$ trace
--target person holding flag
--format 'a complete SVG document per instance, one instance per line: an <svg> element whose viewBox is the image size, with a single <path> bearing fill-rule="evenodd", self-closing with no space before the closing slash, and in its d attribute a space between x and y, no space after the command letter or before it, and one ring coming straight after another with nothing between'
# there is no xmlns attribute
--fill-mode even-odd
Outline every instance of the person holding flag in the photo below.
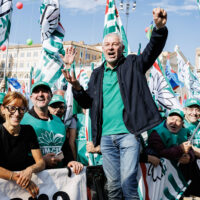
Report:
<svg viewBox="0 0 200 200"><path fill-rule="evenodd" d="M94 69L89 82L87 91L83 89L73 73L71 76L68 71L62 70L67 81L72 84L72 90L75 98L82 108L91 108L91 115L93 142L95 146L101 145L101 150L103 158L103 166L108 182L108 194L109 200L119 199L134 200L139 199L138 192L137 173L139 158L140 142L138 136L145 131L148 130L161 123L162 120L149 90L145 76L146 71L151 67L163 49L168 35L168 31L165 25L167 21L167 14L165 10L161 8L155 8L153 11L153 16L156 27L154 27L150 41L141 55L129 55L125 58L123 55L124 46L121 37L116 33L107 34L104 38L102 47L105 58L105 62L98 68Z"/></svg>

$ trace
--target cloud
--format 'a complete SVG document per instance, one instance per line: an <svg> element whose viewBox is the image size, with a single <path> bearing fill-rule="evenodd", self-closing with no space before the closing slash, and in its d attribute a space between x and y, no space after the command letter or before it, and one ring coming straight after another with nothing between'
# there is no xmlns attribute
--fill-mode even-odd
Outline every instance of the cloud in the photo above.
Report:
<svg viewBox="0 0 200 200"><path fill-rule="evenodd" d="M192 10L197 10L197 5L196 5L194 0L186 0L182 1L178 0L173 1L173 3L172 5L171 3L172 1L166 0L162 0L162 1L155 3L150 4L154 7L161 7L165 9L166 9L167 12L171 12L181 15L190 15Z"/></svg>
<svg viewBox="0 0 200 200"><path fill-rule="evenodd" d="M100 8L100 7L104 7L105 9L106 1L104 0L60 0L60 2L61 6L66 8L71 9L76 12L78 11L87 12L93 12Z"/></svg>

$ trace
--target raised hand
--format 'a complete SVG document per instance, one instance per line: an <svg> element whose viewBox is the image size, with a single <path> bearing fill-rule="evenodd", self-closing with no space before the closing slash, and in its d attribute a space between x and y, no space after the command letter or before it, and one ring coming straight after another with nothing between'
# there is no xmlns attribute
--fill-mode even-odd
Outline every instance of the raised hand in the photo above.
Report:
<svg viewBox="0 0 200 200"><path fill-rule="evenodd" d="M160 8L154 8L153 11L153 17L155 24L157 28L161 28L164 27L167 21L167 13L164 9Z"/></svg>
<svg viewBox="0 0 200 200"><path fill-rule="evenodd" d="M76 78L75 77L74 73L73 71L71 76L69 72L70 71L63 69L62 68L62 72L65 78L72 86L75 90L81 90L81 88L80 84Z"/></svg>
<svg viewBox="0 0 200 200"><path fill-rule="evenodd" d="M68 47L67 47L65 51L65 55L64 57L61 53L60 55L64 63L68 65L71 65L73 62L77 53L76 49L72 46Z"/></svg>

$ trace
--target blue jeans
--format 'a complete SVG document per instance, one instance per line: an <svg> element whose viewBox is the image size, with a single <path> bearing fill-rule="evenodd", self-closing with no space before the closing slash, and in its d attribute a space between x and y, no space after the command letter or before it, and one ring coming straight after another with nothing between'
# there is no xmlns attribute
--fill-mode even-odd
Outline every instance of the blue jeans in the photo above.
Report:
<svg viewBox="0 0 200 200"><path fill-rule="evenodd" d="M106 136L102 136L101 141L101 150L103 158L103 168L107 178L108 190L108 194L109 200L121 200L123 196L124 200L135 200L139 199L138 193L137 191L138 187L137 176L138 164L139 160L140 142L135 136L136 135L131 134L123 133L125 134L110 135Z"/></svg>

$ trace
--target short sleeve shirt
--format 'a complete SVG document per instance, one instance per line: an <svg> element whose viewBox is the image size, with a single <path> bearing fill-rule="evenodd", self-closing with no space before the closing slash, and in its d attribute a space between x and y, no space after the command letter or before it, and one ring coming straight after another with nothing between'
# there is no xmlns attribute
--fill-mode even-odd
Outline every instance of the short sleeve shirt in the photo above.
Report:
<svg viewBox="0 0 200 200"><path fill-rule="evenodd" d="M0 166L13 171L18 171L22 170L35 163L35 162L32 156L31 151L33 149L39 149L39 145L37 139L34 129L29 125L20 125L21 129L19 134L20 135L16 136L11 135L3 125L1 125L0 128Z"/></svg>

